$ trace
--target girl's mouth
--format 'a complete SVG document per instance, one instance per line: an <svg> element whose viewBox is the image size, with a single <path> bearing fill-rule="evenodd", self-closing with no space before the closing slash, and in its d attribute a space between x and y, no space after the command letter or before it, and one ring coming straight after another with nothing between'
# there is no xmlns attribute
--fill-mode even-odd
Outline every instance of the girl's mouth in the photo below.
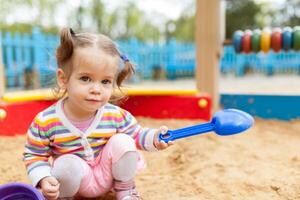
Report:
<svg viewBox="0 0 300 200"><path fill-rule="evenodd" d="M87 101L96 103L100 103L101 101L102 100L94 99L86 99Z"/></svg>

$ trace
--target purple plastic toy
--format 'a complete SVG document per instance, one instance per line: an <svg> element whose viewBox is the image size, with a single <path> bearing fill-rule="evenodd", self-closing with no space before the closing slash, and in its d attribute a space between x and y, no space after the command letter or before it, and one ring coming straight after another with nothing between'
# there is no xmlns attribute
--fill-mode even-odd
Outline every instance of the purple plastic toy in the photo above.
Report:
<svg viewBox="0 0 300 200"><path fill-rule="evenodd" d="M8 183L10 184L1 185L0 188L0 200L45 200L42 194L36 189L30 185L29 184L19 183Z"/></svg>

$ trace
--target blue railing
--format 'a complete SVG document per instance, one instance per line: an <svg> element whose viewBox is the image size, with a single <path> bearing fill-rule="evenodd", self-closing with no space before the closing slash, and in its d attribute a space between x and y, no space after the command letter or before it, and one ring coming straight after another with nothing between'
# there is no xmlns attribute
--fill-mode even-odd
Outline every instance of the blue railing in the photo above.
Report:
<svg viewBox="0 0 300 200"><path fill-rule="evenodd" d="M220 68L222 73L233 73L237 76L242 76L249 71L253 73L262 73L268 75L272 75L278 73L298 73L300 76L300 52L292 51L287 52L281 51L277 53L273 51L268 52L267 54L263 53L236 54L232 46L224 46L224 54L221 60Z"/></svg>
<svg viewBox="0 0 300 200"><path fill-rule="evenodd" d="M38 75L38 81L41 87L47 87L54 81L55 77L56 62L55 57L55 50L58 44L58 39L57 35L48 35L43 33L38 29L34 29L31 34L12 34L8 32L0 34L1 41L3 62L5 69L6 83L7 87L24 87L24 74L36 72ZM192 43L180 43L173 39L165 43L142 43L135 39L131 39L127 41L116 41L123 53L127 54L136 65L138 77L145 79L151 79L154 70L159 69L165 71L167 79L175 79L181 77L193 77L195 72L195 45ZM248 71L270 75L280 72L300 73L300 53L292 51L275 53L271 51L267 54L262 53L254 54L236 54L232 46L224 46L223 56L220 63L220 71L223 73L233 73L238 76L242 76Z"/></svg>
<svg viewBox="0 0 300 200"><path fill-rule="evenodd" d="M39 76L39 81L42 87L48 85L49 80L48 76L50 74L54 75L56 67L54 53L58 43L58 38L54 35L50 35L42 34L39 29L34 29L31 34L25 34L21 35L17 33L13 34L7 32L1 34L2 38L2 57L5 70L5 74L6 84L9 87L18 87L24 85L24 73L37 71Z"/></svg>

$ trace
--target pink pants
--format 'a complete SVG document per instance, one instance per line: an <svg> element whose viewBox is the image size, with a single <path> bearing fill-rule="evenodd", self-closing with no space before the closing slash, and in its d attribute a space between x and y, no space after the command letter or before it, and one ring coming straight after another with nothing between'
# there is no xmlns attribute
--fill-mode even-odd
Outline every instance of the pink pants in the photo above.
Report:
<svg viewBox="0 0 300 200"><path fill-rule="evenodd" d="M82 167L83 171L83 177L81 180L78 195L84 197L98 197L103 195L112 189L113 183L112 169L112 165L118 161L126 152L137 151L135 143L133 139L129 135L123 134L117 134L112 136L107 143L97 158L93 162L88 162L75 155L65 155L74 157ZM139 170L145 167L145 163L140 154L140 156L137 168ZM55 162L60 159L65 156L61 156L55 160Z"/></svg>

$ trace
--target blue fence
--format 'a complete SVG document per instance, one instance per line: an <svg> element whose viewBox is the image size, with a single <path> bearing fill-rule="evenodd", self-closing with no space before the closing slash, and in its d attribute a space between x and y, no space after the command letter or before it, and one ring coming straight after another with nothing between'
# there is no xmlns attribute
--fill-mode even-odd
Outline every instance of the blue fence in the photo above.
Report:
<svg viewBox="0 0 300 200"><path fill-rule="evenodd" d="M2 47L2 56L5 69L6 83L7 87L24 87L26 80L23 75L35 73L34 72L38 74L38 81L41 87L46 87L52 84L55 79L56 60L55 59L55 50L58 44L58 39L57 35L48 35L43 33L38 29L34 29L31 34L22 34L1 33L0 38L0 44ZM151 44L147 43L142 43L135 39L125 41L116 41L122 52L128 55L132 61L136 64L138 76L143 79L152 79L153 71L157 69L164 71L167 79L175 79L181 77L193 77L195 70L195 44L180 43L175 40L171 40L164 44L156 43ZM294 51L275 53L271 51L267 54L262 53L254 54L236 54L232 46L224 46L224 53L220 63L220 71L223 73L233 73L239 76L243 76L247 71L251 71L255 73L263 73L269 75L276 73L284 73L288 72L295 73L300 73L300 53Z"/></svg>
<svg viewBox="0 0 300 200"><path fill-rule="evenodd" d="M7 87L17 87L24 86L24 74L33 72L37 71L39 75L39 82L42 87L48 85L49 81L54 81L48 78L54 76L56 67L54 53L58 43L58 38L54 35L50 35L42 34L39 29L34 29L31 34L25 34L23 35L16 33L13 36L10 32L1 33L2 43L2 57L5 70L5 75L6 83Z"/></svg>
<svg viewBox="0 0 300 200"><path fill-rule="evenodd" d="M150 44L146 43L142 43L135 39L131 39L127 41L116 41L119 47L123 53L128 54L131 59L136 65L137 71L140 77L144 79L150 79L154 70L161 69L166 72L167 79L173 79L186 76L192 77L194 75L195 63L195 46L192 44L182 44L177 42L173 39L164 44L154 43Z"/></svg>
<svg viewBox="0 0 300 200"><path fill-rule="evenodd" d="M249 71L253 73L262 73L266 75L271 75L279 73L294 73L292 74L298 73L300 76L300 52L292 51L287 52L281 51L277 53L273 51L268 52L267 54L263 53L236 54L232 46L224 46L224 54L221 60L220 69L222 73L233 73L237 76L242 76Z"/></svg>

